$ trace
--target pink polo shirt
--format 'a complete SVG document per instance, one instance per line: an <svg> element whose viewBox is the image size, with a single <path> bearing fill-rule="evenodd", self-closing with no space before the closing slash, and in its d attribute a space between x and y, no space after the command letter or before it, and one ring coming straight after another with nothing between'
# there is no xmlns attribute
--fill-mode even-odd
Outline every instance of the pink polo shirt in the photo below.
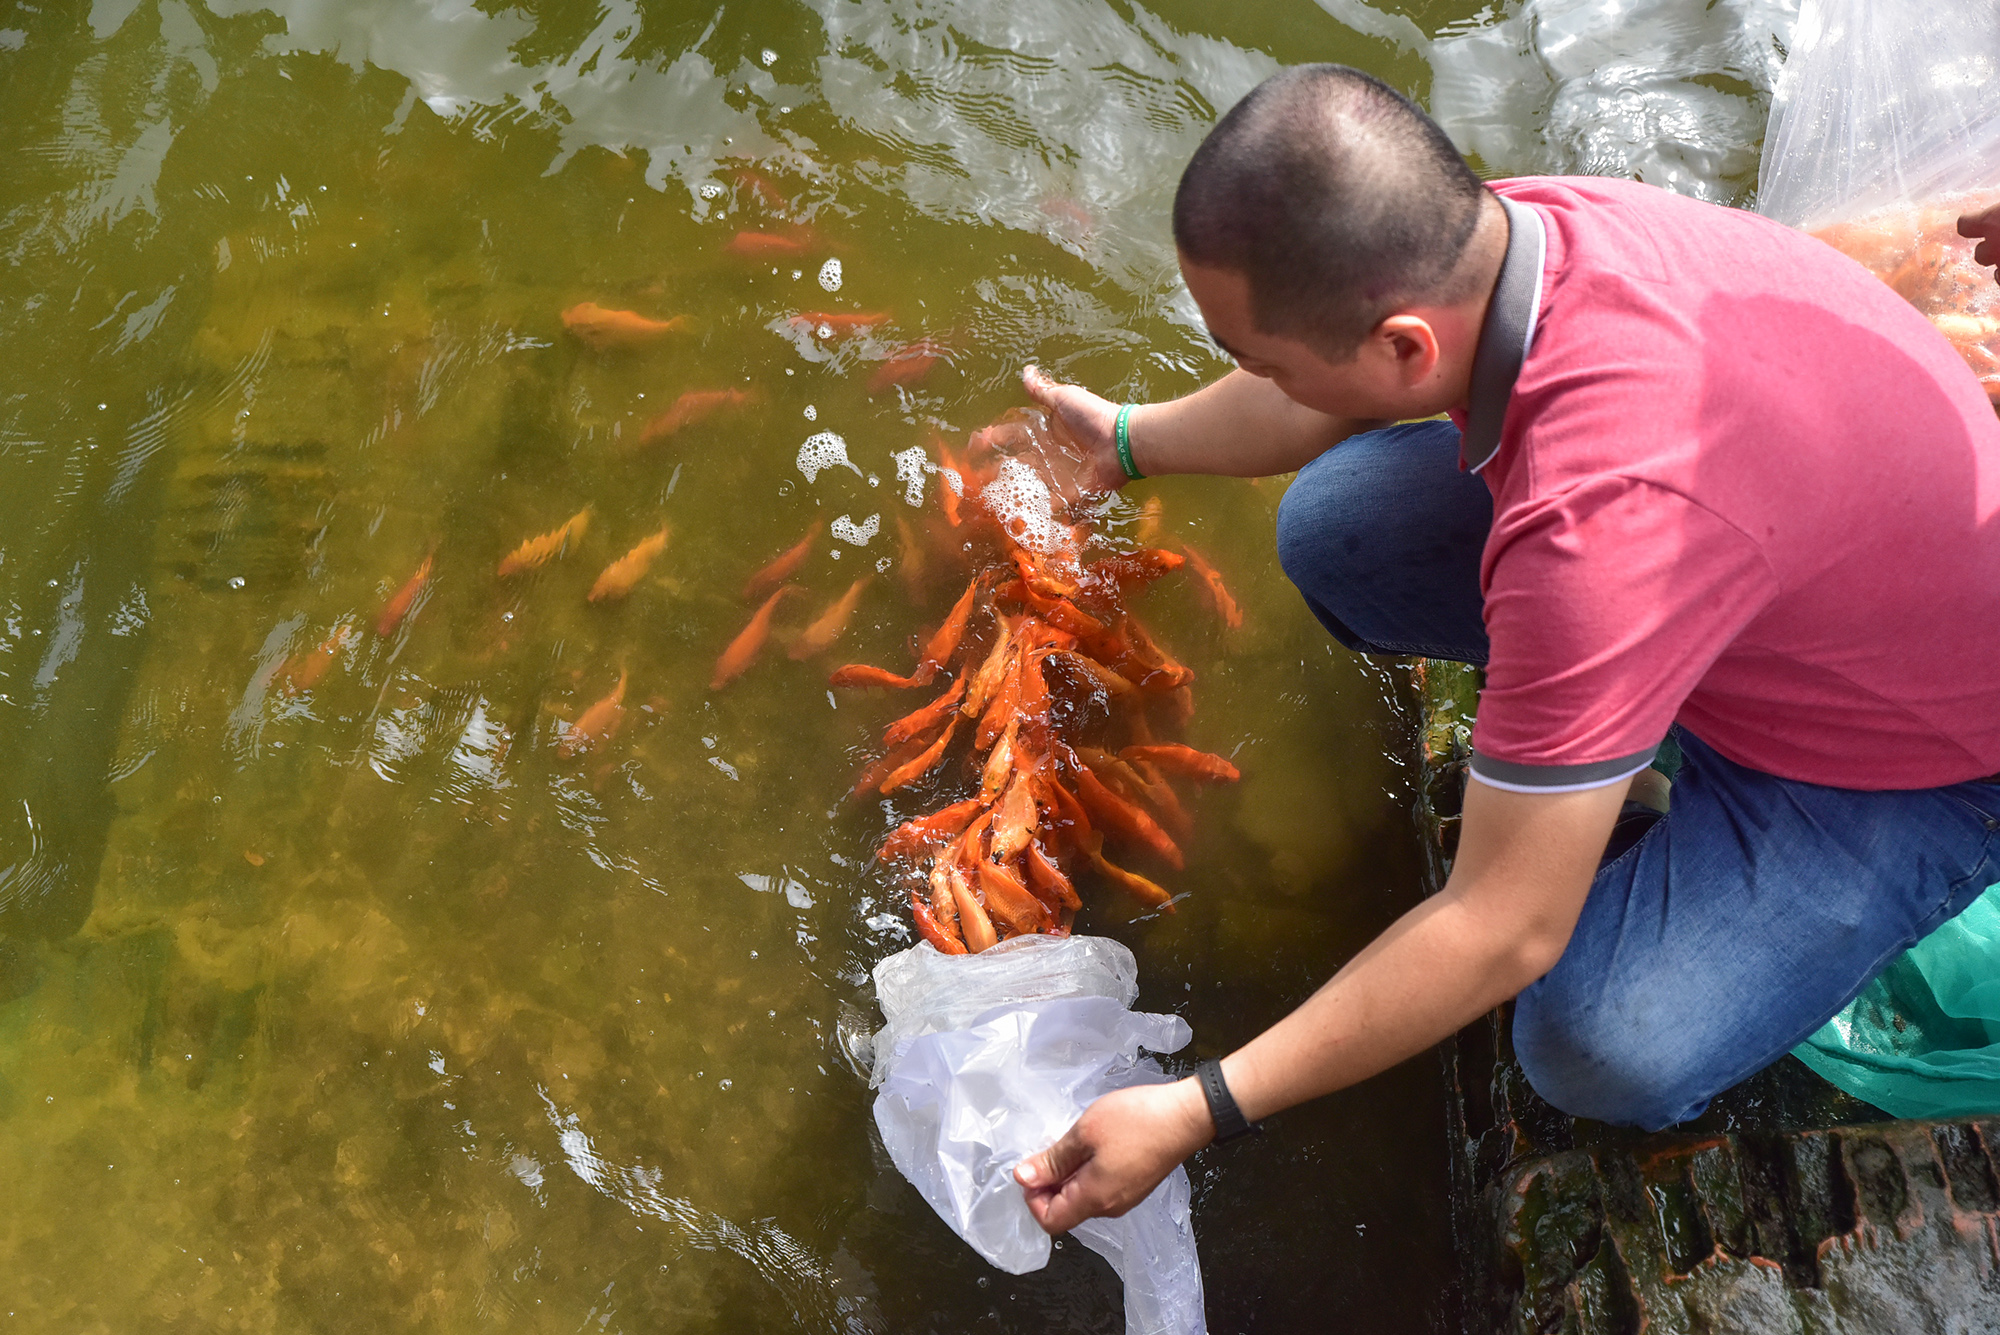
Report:
<svg viewBox="0 0 2000 1335"><path fill-rule="evenodd" d="M1480 372L1488 382L1485 440L1467 428L1467 461L1491 486L1496 510L1480 573L1492 653L1474 734L1473 773L1498 787L1551 792L1614 783L1643 767L1676 719L1730 760L1782 777L1855 789L1928 788L2000 773L2000 423L1974 375L1930 322L1859 266L1822 243L1750 213L1692 201L1645 185L1599 178L1524 178L1495 184L1516 223L1476 374L1472 421L1481 419ZM1493 342L1509 291L1527 348L1504 404L1493 397Z"/></svg>

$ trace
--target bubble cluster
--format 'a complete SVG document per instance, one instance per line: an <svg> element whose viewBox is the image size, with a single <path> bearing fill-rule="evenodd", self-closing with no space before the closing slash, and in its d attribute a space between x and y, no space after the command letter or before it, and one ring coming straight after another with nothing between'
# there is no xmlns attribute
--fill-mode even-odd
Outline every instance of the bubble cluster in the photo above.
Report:
<svg viewBox="0 0 2000 1335"><path fill-rule="evenodd" d="M718 183L712 181L703 184L698 191L700 198L707 200L712 200L720 197L724 192L724 188Z"/></svg>
<svg viewBox="0 0 2000 1335"><path fill-rule="evenodd" d="M861 471L849 459L845 440L833 432L818 432L808 438L800 446L796 464L809 483L816 481L819 473L833 467L844 467L861 477Z"/></svg>
<svg viewBox="0 0 2000 1335"><path fill-rule="evenodd" d="M913 507L921 507L924 495L924 477L929 459L921 446L912 446L892 455L897 478L904 485L904 498L907 504Z"/></svg>
<svg viewBox="0 0 2000 1335"><path fill-rule="evenodd" d="M842 285L843 274L841 261L837 258L829 258L818 271L818 282L823 289L831 293L839 291Z"/></svg>
<svg viewBox="0 0 2000 1335"><path fill-rule="evenodd" d="M845 513L835 519L830 526L830 533L835 539L854 546L865 546L879 533L881 516L876 512L857 525Z"/></svg>
<svg viewBox="0 0 2000 1335"><path fill-rule="evenodd" d="M1056 517L1054 501L1046 484L1032 467L1018 459L1010 458L1002 461L995 477L981 489L980 499L985 508L1024 546L1041 553L1052 553L1067 549L1070 537L1069 528Z"/></svg>

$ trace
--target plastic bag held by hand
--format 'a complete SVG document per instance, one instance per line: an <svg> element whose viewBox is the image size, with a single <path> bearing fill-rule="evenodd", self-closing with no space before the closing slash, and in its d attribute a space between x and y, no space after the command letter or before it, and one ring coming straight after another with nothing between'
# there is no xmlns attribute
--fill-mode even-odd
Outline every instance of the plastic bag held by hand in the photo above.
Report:
<svg viewBox="0 0 2000 1335"><path fill-rule="evenodd" d="M2000 7L1994 0L1924 0L1923 4L1873 0L1805 0L1773 99L1759 179L1759 212L1820 237L1869 268L1932 320L1965 358L1996 403L2000 403L2000 293L1991 271L1972 262L1973 242L1956 235L1956 218L2000 201Z"/></svg>
<svg viewBox="0 0 2000 1335"><path fill-rule="evenodd" d="M1139 1050L1173 1052L1192 1037L1183 1019L1130 1011L1137 994L1136 965L1128 949L1101 937L1019 936L976 955L946 956L926 943L885 959L875 970L878 998L888 1022L874 1039L875 1118L893 1162L947 1223L991 1264L1016 1275L1041 1268L1050 1260L1051 1240L1036 1223L1012 1174L1016 1164L1057 1140L1094 1099L1116 1088L1167 1079ZM1088 1221L1073 1233L1110 1262L1124 1282L1128 1335L1197 1335L1205 1330L1201 1279L1191 1223L1186 1169L1178 1167L1151 1195L1121 1218Z"/></svg>

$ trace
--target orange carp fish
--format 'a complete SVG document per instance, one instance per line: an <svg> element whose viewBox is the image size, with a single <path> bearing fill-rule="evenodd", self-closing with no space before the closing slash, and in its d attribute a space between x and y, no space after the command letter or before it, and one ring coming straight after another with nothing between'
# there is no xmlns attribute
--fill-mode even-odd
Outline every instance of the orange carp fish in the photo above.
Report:
<svg viewBox="0 0 2000 1335"><path fill-rule="evenodd" d="M789 649L789 656L796 661L825 650L840 638L860 599L874 578L871 573L855 580L845 594L833 603L801 632Z"/></svg>
<svg viewBox="0 0 2000 1335"><path fill-rule="evenodd" d="M669 538L669 528L664 527L642 540L623 556L607 566L594 583L587 596L589 602L623 599L647 572L653 562L666 546Z"/></svg>
<svg viewBox="0 0 2000 1335"><path fill-rule="evenodd" d="M537 568L563 554L572 539L581 539L588 529L591 512L588 506L557 528L525 541L501 560L497 568L498 576L505 577Z"/></svg>
<svg viewBox="0 0 2000 1335"><path fill-rule="evenodd" d="M433 565L433 556L427 555L414 574L385 604L378 617L376 628L378 636L386 638L404 621L429 582Z"/></svg>
<svg viewBox="0 0 2000 1335"><path fill-rule="evenodd" d="M744 672L754 661L768 638L773 615L780 601L790 594L799 591L798 586L786 584L774 591L753 615L750 621L718 658L709 689L719 690Z"/></svg>
<svg viewBox="0 0 2000 1335"><path fill-rule="evenodd" d="M719 390L689 391L682 394L666 409L649 420L640 431L639 444L647 445L670 437L682 429L700 421L723 409L744 406L753 400L750 391L733 388Z"/></svg>
<svg viewBox="0 0 2000 1335"><path fill-rule="evenodd" d="M631 311L612 309L587 301L564 310L560 315L565 328L582 343L596 351L606 351L644 346L667 334L687 327L691 322L687 316L678 316L664 321L651 319Z"/></svg>
<svg viewBox="0 0 2000 1335"><path fill-rule="evenodd" d="M608 740L622 724L625 713L623 703L628 675L621 669L621 674L612 691L588 707L564 732L558 746L559 754L567 757L592 748Z"/></svg>

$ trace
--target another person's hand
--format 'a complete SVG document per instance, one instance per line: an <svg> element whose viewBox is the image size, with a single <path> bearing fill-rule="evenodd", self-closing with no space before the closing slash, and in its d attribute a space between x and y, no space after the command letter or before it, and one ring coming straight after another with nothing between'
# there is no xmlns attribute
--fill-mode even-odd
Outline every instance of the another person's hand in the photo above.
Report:
<svg viewBox="0 0 2000 1335"><path fill-rule="evenodd" d="M1086 453L1085 475L1075 480L1081 491L1100 494L1116 491L1128 481L1116 452L1115 425L1118 405L1079 386L1057 382L1034 365L1023 367L1022 382L1028 395L1053 416Z"/></svg>
<svg viewBox="0 0 2000 1335"><path fill-rule="evenodd" d="M1961 236L1980 239L1972 255L1976 263L1989 266L2000 264L2000 204L1996 204L1980 212L1962 215L1957 222L1957 231Z"/></svg>
<svg viewBox="0 0 2000 1335"><path fill-rule="evenodd" d="M1198 1082L1190 1078L1170 1083L1128 1087L1097 1099L1062 1138L1048 1149L1022 1162L1015 1170L1031 1213L1047 1233L1060 1234L1093 1217L1119 1217L1144 1200L1177 1165L1212 1139L1215 1130Z"/></svg>

